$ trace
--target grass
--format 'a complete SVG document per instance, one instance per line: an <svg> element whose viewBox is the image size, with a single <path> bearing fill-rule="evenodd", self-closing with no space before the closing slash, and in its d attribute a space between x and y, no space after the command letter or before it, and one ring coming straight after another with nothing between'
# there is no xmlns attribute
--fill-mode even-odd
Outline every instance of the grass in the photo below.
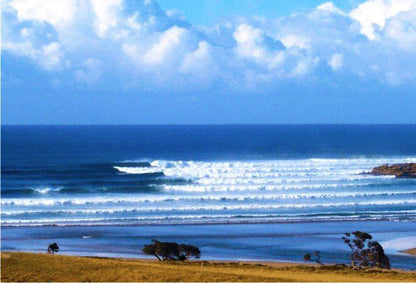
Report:
<svg viewBox="0 0 416 283"><path fill-rule="evenodd" d="M212 262L202 261L186 263L172 262L159 262L151 260L140 260L105 258L82 257L27 253L2 253L1 282L14 281L64 281L68 282L81 281L183 281L191 282L200 281L267 281L341 281L346 282L369 281L389 281L412 282L416 281L416 272L409 272L397 270L386 271L378 270L357 271L341 266L322 266L282 263L249 263L227 262Z"/></svg>

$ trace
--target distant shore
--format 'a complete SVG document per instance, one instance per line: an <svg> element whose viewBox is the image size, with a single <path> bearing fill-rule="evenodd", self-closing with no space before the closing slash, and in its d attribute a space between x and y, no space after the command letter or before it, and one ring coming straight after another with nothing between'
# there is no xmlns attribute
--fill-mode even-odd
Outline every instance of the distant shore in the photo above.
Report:
<svg viewBox="0 0 416 283"><path fill-rule="evenodd" d="M33 253L5 252L1 254L2 264L1 279L3 282L18 281L158 281L271 281L341 281L345 282L370 281L394 281L407 282L416 281L416 272L399 270L382 270L376 269L364 271L356 271L343 266L330 265L320 266L309 264L270 262L203 261L195 261L187 263L177 262L159 262L155 260L122 259L110 258L82 257Z"/></svg>
<svg viewBox="0 0 416 283"><path fill-rule="evenodd" d="M410 249L399 251L402 253L410 254L411 255L416 256L416 248L412 248Z"/></svg>

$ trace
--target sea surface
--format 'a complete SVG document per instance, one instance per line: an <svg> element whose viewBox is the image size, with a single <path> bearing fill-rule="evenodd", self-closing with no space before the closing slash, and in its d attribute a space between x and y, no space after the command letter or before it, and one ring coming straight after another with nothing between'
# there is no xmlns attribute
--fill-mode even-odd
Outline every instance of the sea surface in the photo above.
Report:
<svg viewBox="0 0 416 283"><path fill-rule="evenodd" d="M364 174L376 166L388 163L416 162L416 125L228 125L222 126L2 126L1 201L2 250L43 250L31 241L36 238L38 243L67 239L69 234L75 237L66 246L76 246L67 252L75 254L103 254L116 253L112 248L117 234L122 235L127 247L131 247L133 232L165 239L172 239L181 235L194 243L201 231L211 241L201 240L207 258L242 259L298 260L298 255L290 257L293 252L279 254L279 249L259 255L254 247L248 254L232 247L239 244L247 247L268 237L276 236L279 240L275 247L292 244L301 249L301 243L284 236L284 227L292 231L290 235L309 236L312 247L330 250L324 239L339 239L339 235L359 227L377 233L403 268L411 268L416 265L412 257L401 256L397 252L400 248L416 247L416 180ZM219 240L223 240L225 252L214 252ZM325 232L320 230L325 226L333 228ZM141 255L138 248L131 255Z"/></svg>

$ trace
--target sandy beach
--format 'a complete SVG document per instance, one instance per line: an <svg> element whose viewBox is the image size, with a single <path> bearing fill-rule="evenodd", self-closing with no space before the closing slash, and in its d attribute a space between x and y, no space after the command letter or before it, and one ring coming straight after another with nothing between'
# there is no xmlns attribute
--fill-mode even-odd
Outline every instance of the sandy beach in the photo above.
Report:
<svg viewBox="0 0 416 283"><path fill-rule="evenodd" d="M356 271L343 266L336 266L332 265L322 266L304 264L260 262L256 263L252 262L206 261L198 261L186 263L170 262L158 262L154 260L123 259L53 255L34 253L8 253L2 253L2 271L1 278L2 282L21 281L144 281L150 282L155 281L252 281L332 281L345 282L370 281L374 282L387 281L414 282L416 278L416 272L412 271L390 270L378 270Z"/></svg>
<svg viewBox="0 0 416 283"><path fill-rule="evenodd" d="M409 249L401 251L403 253L409 254L415 256L416 256L416 248L413 248Z"/></svg>

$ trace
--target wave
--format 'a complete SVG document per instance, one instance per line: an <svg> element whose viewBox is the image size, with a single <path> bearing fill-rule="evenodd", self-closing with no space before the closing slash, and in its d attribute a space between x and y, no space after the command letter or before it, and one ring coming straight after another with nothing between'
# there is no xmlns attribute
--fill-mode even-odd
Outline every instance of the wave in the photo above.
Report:
<svg viewBox="0 0 416 283"><path fill-rule="evenodd" d="M279 217L286 213L291 215L308 212L306 217L343 217L352 219L358 216L365 219L365 214L373 210L388 217L409 219L415 206L416 186L415 180L400 180L390 176L371 176L359 173L371 170L374 166L382 164L409 161L401 159L356 158L350 159L259 160L235 161L171 161L165 160L143 161L127 161L110 163L65 165L61 168L55 168L45 177L40 172L17 177L15 171L6 171L1 198L3 223L37 220L41 223L50 223L70 221L75 224L77 219L106 219L111 222L129 215L128 221L134 221L140 217L141 221L148 221L154 217L164 216L169 217L159 219L177 219L188 214L197 219L202 215L211 215L215 222L221 214L227 217L238 215L247 218L251 215L270 215L265 217ZM41 171L48 168L32 169ZM20 172L31 171L26 168Z"/></svg>
<svg viewBox="0 0 416 283"><path fill-rule="evenodd" d="M235 196L231 195L219 196L168 196L136 198L132 197L112 197L108 198L104 197L80 198L50 199L2 199L0 203L4 206L3 211L9 206L17 207L20 206L53 206L70 205L74 206L85 205L103 205L153 203L167 202L174 203L181 201L182 202L198 201L200 206L206 201L225 202L231 202L220 206L222 207L233 207L232 202L253 201L257 201L257 203L249 204L245 206L257 206L262 207L258 203L265 200L304 199L339 199L340 203L294 204L280 204L275 207L289 207L297 208L314 206L319 207L341 206L366 205L402 205L415 203L415 200L394 200L382 201L378 200L357 202L353 201L346 202L343 198L360 197L405 196L415 196L416 192L403 192L389 193L381 192L379 193L357 193L349 194L345 193L335 194L328 194L276 195L254 196ZM195 208L199 205L191 205Z"/></svg>
<svg viewBox="0 0 416 283"><path fill-rule="evenodd" d="M160 168L148 167L126 167L114 166L114 168L120 172L128 174L149 174L162 175L164 174L162 170Z"/></svg>
<svg viewBox="0 0 416 283"><path fill-rule="evenodd" d="M192 215L137 216L131 217L101 217L87 218L83 217L68 219L58 219L54 218L38 219L22 219L2 220L2 226L13 226L17 227L22 226L46 226L50 225L63 226L74 226L119 225L133 225L137 224L141 225L150 224L213 224L232 223L236 224L241 223L277 223L298 222L341 221L366 221L383 220L396 221L401 220L414 221L415 212L409 212L409 217L386 213L374 212L365 213L347 214L343 213L311 214L272 214L268 213L252 214L220 214L214 215L210 214Z"/></svg>
<svg viewBox="0 0 416 283"><path fill-rule="evenodd" d="M119 214L124 215L132 213L136 215L138 213L167 212L178 211L187 212L208 211L211 209L205 208L195 208L189 209L183 208L179 209L173 208L165 208L139 209L131 207L127 208L119 207L121 208L105 209L90 209L84 210L62 209L51 210L47 211L41 210L16 211L12 212L2 212L3 219L7 221L13 220L12 216L29 216L33 219L38 216L49 217L80 215L117 215ZM360 211L350 212L346 211L328 212L305 212L301 213L295 212L290 213L284 212L276 212L272 214L275 216L287 217L300 216L308 217L317 216L328 216L332 215L347 216L354 216L363 214L373 215L382 213L386 215L396 215L399 213L407 216L410 215L416 215L416 209L409 209L384 210L382 211ZM229 210L225 208L220 206L213 210L216 211ZM251 211L246 213L246 215L259 215L261 214ZM155 217L151 215L139 216L143 219ZM219 214L209 214L213 218L218 218ZM71 220L71 218L56 218L59 219L66 220ZM230 210L244 210L239 207ZM198 217L202 214L191 214L195 217ZM222 214L221 216L234 215L232 214ZM181 214L175 216L185 216L187 215ZM167 215L171 217L176 215ZM316 207L321 207L317 205Z"/></svg>

